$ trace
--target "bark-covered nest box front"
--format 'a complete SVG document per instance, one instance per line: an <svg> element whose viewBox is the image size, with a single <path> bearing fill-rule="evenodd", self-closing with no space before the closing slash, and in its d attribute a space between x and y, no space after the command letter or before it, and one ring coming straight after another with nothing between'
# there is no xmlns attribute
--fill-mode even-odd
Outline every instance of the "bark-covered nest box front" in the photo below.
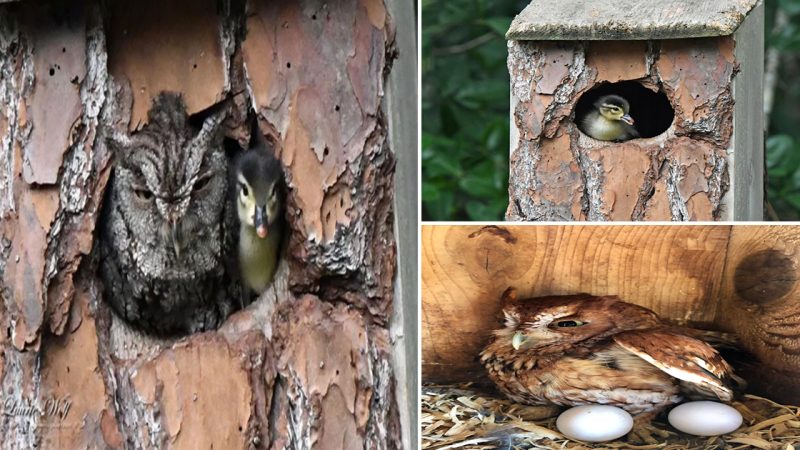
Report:
<svg viewBox="0 0 800 450"><path fill-rule="evenodd" d="M508 220L760 220L762 212L763 158L762 77L763 45L763 2L759 0L726 0L715 2L695 0L604 0L600 1L564 0L556 6L543 0L533 0L514 20L507 34L511 88L511 151ZM623 134L603 140L593 138L587 128L594 114L602 121L600 106L619 96L627 102L616 117L629 113L623 122L609 122L623 130L632 121L636 136Z"/></svg>

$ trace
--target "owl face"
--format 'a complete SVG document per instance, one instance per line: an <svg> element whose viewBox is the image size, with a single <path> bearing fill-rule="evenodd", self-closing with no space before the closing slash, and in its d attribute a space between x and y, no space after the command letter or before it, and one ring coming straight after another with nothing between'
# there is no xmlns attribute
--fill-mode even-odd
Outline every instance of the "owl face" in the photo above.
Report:
<svg viewBox="0 0 800 450"><path fill-rule="evenodd" d="M112 188L116 199L115 207L127 226L118 232L129 234L122 242L131 242L131 253L140 272L149 277L182 279L218 268L222 257L221 225L227 189L226 173L228 165L219 133L222 116L210 116L199 130L191 127L183 104L178 97L163 97L158 100L148 123L141 131L126 139L113 143L118 162L115 170Z"/></svg>
<svg viewBox="0 0 800 450"><path fill-rule="evenodd" d="M566 297L549 297L537 299L528 299L506 305L503 311L506 327L494 333L500 338L504 339L516 350L538 349L554 344L571 344L604 337L619 331L638 329L658 323L658 318L649 310L630 304L619 301L616 297L593 297L588 295L583 298L574 296Z"/></svg>

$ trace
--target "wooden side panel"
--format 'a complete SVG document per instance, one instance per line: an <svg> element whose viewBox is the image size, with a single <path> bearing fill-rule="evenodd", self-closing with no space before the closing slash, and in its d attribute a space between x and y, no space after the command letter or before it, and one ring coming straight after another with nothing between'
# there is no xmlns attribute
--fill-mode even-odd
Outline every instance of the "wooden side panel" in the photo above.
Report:
<svg viewBox="0 0 800 450"><path fill-rule="evenodd" d="M400 417L403 434L403 447L408 449L415 448L419 438L419 377L418 373L419 355L418 335L419 331L419 256L418 175L419 129L416 121L418 92L417 77L417 52L398 51L386 84L386 107L389 145L396 156L395 190L394 203L395 210L403 212L394 216L397 247L397 273L395 281L394 311L390 327L390 336L397 350L394 356L394 366L397 374L405 373L405 379L398 374L397 395L397 404L407 406L400 409ZM403 0L386 0L387 11L396 25L394 46L399 49L411 49L416 47L416 4Z"/></svg>
<svg viewBox="0 0 800 450"><path fill-rule="evenodd" d="M422 227L422 357L424 381L457 381L481 379L484 375L476 359L491 330L498 325L499 295L509 286L515 286L522 297L585 292L598 295L616 294L628 301L650 307L663 317L708 325L714 324L730 229L726 226L467 226L430 226Z"/></svg>
<svg viewBox="0 0 800 450"><path fill-rule="evenodd" d="M738 334L745 348L754 354L759 363L750 368L750 374L746 374L753 392L796 404L800 401L800 282L800 228L793 226L738 226L733 229L720 298L720 308L718 314L721 324L727 329Z"/></svg>
<svg viewBox="0 0 800 450"><path fill-rule="evenodd" d="M733 144L735 166L732 174L733 184L733 193L728 195L725 201L733 214L733 219L739 221L764 220L764 131L765 127L764 108L764 97L760 95L748 95L748 92L764 92L764 38L765 6L761 1L750 13L743 24L734 35L736 43L735 53L740 72L734 80L733 90L736 101L734 109L734 126L737 131Z"/></svg>

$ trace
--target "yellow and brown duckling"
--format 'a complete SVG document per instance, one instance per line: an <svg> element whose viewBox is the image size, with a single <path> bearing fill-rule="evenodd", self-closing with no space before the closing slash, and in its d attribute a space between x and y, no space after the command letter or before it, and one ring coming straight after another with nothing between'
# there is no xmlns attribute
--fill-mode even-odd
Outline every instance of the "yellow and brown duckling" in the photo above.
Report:
<svg viewBox="0 0 800 450"><path fill-rule="evenodd" d="M266 144L263 140L254 147L244 152L237 161L235 168L236 198L238 217L240 224L238 252L239 268L242 280L251 291L260 294L271 284L277 266L282 238L283 226L282 220L284 181L283 171L279 160L266 148Z"/></svg>
<svg viewBox="0 0 800 450"><path fill-rule="evenodd" d="M633 118L629 115L630 107L629 102L625 99L617 95L605 95L597 100L593 105L593 109L584 116L580 122L582 131L586 134L595 139L606 141L625 141L639 137L639 133L635 127Z"/></svg>

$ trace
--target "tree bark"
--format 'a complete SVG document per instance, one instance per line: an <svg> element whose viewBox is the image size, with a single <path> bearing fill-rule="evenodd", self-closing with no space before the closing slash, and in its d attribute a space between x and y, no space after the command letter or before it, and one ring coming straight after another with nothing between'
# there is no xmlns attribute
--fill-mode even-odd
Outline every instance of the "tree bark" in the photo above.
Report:
<svg viewBox="0 0 800 450"><path fill-rule="evenodd" d="M393 228L393 155L387 145L387 128L382 104L383 83L395 51L393 27L382 1L318 2L148 1L133 6L116 2L25 2L0 5L0 326L0 384L4 404L0 424L3 448L402 448L388 323L392 310L396 256ZM287 219L289 231L274 285L253 304L230 317L219 330L175 339L159 339L141 334L115 316L104 300L92 254L96 223L113 162L102 138L104 126L137 131L145 122L152 97L163 91L181 92L190 114L227 102L232 106L226 135L244 144L250 136L248 117L255 116L261 131L275 141L287 175Z"/></svg>
<svg viewBox="0 0 800 450"><path fill-rule="evenodd" d="M731 182L728 152L732 137L734 104L731 85L736 71L733 37L655 41L509 41L508 65L511 78L511 145L509 199L506 219L510 221L562 221L719 220L726 217L725 201ZM582 95L605 83L634 82L653 92L663 92L674 111L674 119L668 128L651 137L620 142L595 140L582 133L576 125L576 106ZM644 103L638 112L656 108L653 103Z"/></svg>

